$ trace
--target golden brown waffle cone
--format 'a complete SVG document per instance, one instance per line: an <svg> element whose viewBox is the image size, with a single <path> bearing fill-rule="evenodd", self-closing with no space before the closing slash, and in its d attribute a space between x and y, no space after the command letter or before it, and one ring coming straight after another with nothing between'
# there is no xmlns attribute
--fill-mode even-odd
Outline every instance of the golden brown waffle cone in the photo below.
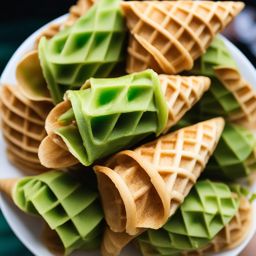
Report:
<svg viewBox="0 0 256 256"><path fill-rule="evenodd" d="M7 154L8 160L17 168L27 175L33 175L39 173L37 174L44 172L49 170L40 164L33 163L26 161L22 159L18 156L15 155L15 153L11 152L8 148L6 152Z"/></svg>
<svg viewBox="0 0 256 256"><path fill-rule="evenodd" d="M35 48L37 49L41 38L43 37L47 37L45 38L50 39L63 29L63 28L72 26L76 21L88 11L90 7L94 4L95 0L78 0L77 4L70 7L68 18L62 23L58 24L53 24L49 25L46 29L41 32L41 33L37 38L35 42Z"/></svg>
<svg viewBox="0 0 256 256"><path fill-rule="evenodd" d="M65 254L63 245L62 245L59 237L56 232L56 231L50 229L48 225L46 223L43 229L42 236L42 240L43 242L46 246L53 254L53 255L58 256L62 256Z"/></svg>
<svg viewBox="0 0 256 256"><path fill-rule="evenodd" d="M130 150L123 151L115 155L103 166L95 166L94 169L97 175L98 181L98 185L101 196L106 221L110 227L115 232L125 232L131 235L135 235L140 232L142 228L151 228L156 229L161 227L176 210L190 190L203 170L209 158L216 146L224 126L224 120L221 118L215 118L177 131L161 137L153 142L144 145L132 151Z"/></svg>
<svg viewBox="0 0 256 256"><path fill-rule="evenodd" d="M237 213L233 218L216 236L209 245L204 248L200 250L194 251L187 253L182 254L188 256L201 256L212 253L215 253L229 249L231 249L237 246L245 239L248 234L249 229L251 228L252 218L252 213L253 213L251 204L249 202L246 198L241 198L240 203L239 209Z"/></svg>
<svg viewBox="0 0 256 256"><path fill-rule="evenodd" d="M3 136L6 142L8 155L11 162L18 166L23 167L19 169L30 171L34 168L36 173L40 170L45 171L47 169L41 165L38 156L38 148L41 142L46 135L44 127L44 121L52 105L46 102L33 102L27 99L20 91L17 87L6 85L0 87L0 94L1 108L0 110Z"/></svg>
<svg viewBox="0 0 256 256"><path fill-rule="evenodd" d="M0 191L2 192L12 199L12 194L19 179L17 178L13 178L11 179L1 179L0 182Z"/></svg>
<svg viewBox="0 0 256 256"><path fill-rule="evenodd" d="M40 164L39 158L37 153L30 152L24 149L18 145L15 144L5 139L7 145L7 149L15 155L16 155L16 157L24 161L25 161L35 164Z"/></svg>
<svg viewBox="0 0 256 256"><path fill-rule="evenodd" d="M20 60L20 61L17 66L16 71L16 77L18 82L18 86L24 95L29 99L35 101L45 101L52 102L48 88L45 80L43 74L40 64L39 58L37 49L33 51L29 52Z"/></svg>
<svg viewBox="0 0 256 256"><path fill-rule="evenodd" d="M205 91L209 89L210 83L210 79L202 76L192 76L188 77L184 76L159 75L161 85L168 107L169 114L168 115L168 121L164 132L166 132L181 119L184 114L200 99ZM49 168L58 168L69 167L68 164L77 164L78 162L70 153L69 160L68 157L68 150L61 138L56 135L53 136L55 130L61 127L61 125L58 121L58 118L68 110L71 106L70 101L63 101L53 108L47 117L45 124L45 128L48 135L41 144L39 150L39 157L43 165ZM66 157L67 162L60 161L58 159ZM54 138L54 142L49 141ZM53 153L58 151L58 153Z"/></svg>
<svg viewBox="0 0 256 256"><path fill-rule="evenodd" d="M201 56L209 46L216 34L222 31L244 7L244 4L240 2L232 2L190 1L132 1L120 3L127 20L127 25L131 34L128 51L127 72L131 73L151 68L159 73L176 74L184 70L190 70L193 66L194 60Z"/></svg>
<svg viewBox="0 0 256 256"><path fill-rule="evenodd" d="M31 138L34 140L40 141L44 138L46 133L44 129L44 121L50 108L46 109L47 104L46 106L43 102L41 106L39 102L35 104L24 97L21 93L17 87L7 85L3 85L0 89L1 111L1 117L3 125L4 135L8 138L15 137L13 132L11 137L7 135L12 133L10 132L13 130L23 136L23 138L19 138L19 146L21 146L21 139L24 140L24 144L29 144L25 142ZM34 142L30 144L34 145Z"/></svg>
<svg viewBox="0 0 256 256"><path fill-rule="evenodd" d="M77 159L69 152L67 147L62 139L58 135L54 134L54 130L61 127L58 121L58 117L65 113L71 106L69 101L65 101L58 104L49 114L46 119L45 124L45 128L48 134L45 138L40 145L38 155L40 160L43 165L49 168L65 168L73 166L79 163Z"/></svg>
<svg viewBox="0 0 256 256"><path fill-rule="evenodd" d="M36 123L42 124L43 123L42 119L44 120L47 116L53 105L47 102L42 101L38 103L39 102L34 102L26 98L26 96L21 92L19 87L12 86L8 85L4 85L0 87L1 102L8 108L14 112L21 116L24 116L28 119Z"/></svg>
<svg viewBox="0 0 256 256"><path fill-rule="evenodd" d="M32 153L36 153L38 152L38 148L41 140L38 140L30 137L25 134L14 129L13 129L9 126L2 120L2 132L5 140L7 144L11 144L10 143L21 146L22 148L23 149L27 151Z"/></svg>
<svg viewBox="0 0 256 256"><path fill-rule="evenodd" d="M239 103L241 110L240 112L232 114L230 117L230 121L238 123L246 126L255 128L256 124L256 92L253 88L248 82L244 80L239 71L236 68L220 67L215 68L215 72L218 78L222 83L234 96Z"/></svg>
<svg viewBox="0 0 256 256"><path fill-rule="evenodd" d="M53 168L53 166L55 166L54 168L67 168L75 165L79 163L77 159L66 149L60 146L60 143L54 141L51 135L49 135L44 139L40 145L38 154L40 161L45 167L49 168Z"/></svg>
<svg viewBox="0 0 256 256"><path fill-rule="evenodd" d="M164 95L168 105L168 110L169 114L168 117L168 121L164 132L166 132L181 119L188 110L191 109L194 104L201 98L205 91L209 89L211 82L209 78L201 76L188 76L190 77L182 76L177 76L159 75L159 77Z"/></svg>
<svg viewBox="0 0 256 256"><path fill-rule="evenodd" d="M49 113L45 121L45 129L48 135L52 135L56 129L60 128L61 126L58 121L58 118L67 111L71 108L71 103L68 101L63 101L55 106Z"/></svg>
<svg viewBox="0 0 256 256"><path fill-rule="evenodd" d="M114 232L107 227L104 233L103 239L101 245L101 255L104 256L115 256L119 255L122 249L135 238L135 236L131 236L124 232L122 233ZM141 234L143 231L142 229ZM140 233L136 234L139 235L139 234Z"/></svg>

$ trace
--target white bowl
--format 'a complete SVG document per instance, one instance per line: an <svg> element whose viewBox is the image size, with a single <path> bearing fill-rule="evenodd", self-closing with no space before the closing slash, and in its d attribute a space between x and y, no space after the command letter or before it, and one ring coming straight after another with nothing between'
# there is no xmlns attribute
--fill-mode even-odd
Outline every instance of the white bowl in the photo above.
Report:
<svg viewBox="0 0 256 256"><path fill-rule="evenodd" d="M52 256L52 253L45 247L41 241L40 236L43 224L38 218L29 216L23 213L16 207L6 197L2 196L0 198L0 205L4 216L12 229L16 235L27 248L34 254L40 256ZM2 74L0 81L1 84L7 83L12 85L16 85L15 70L17 64L22 57L33 48L33 45L36 38L45 27L49 25L48 23L47 25L43 27L30 36L18 49L11 58ZM252 65L248 60L234 45L224 38L226 44L237 63L243 76L256 88L256 71ZM5 152L5 143L0 135L0 178L21 177L22 173L8 162ZM244 242L234 249L221 253L215 255L224 256L238 255L245 247L253 236L256 230L256 204L254 204L254 212L255 210L253 225ZM121 256L128 256L132 255L134 256L141 255L130 246L122 252ZM99 251L93 252L74 253L74 255L95 256L100 255ZM62 22L66 15L65 15L51 22L52 23L58 23ZM256 192L256 183L253 188L253 191Z"/></svg>

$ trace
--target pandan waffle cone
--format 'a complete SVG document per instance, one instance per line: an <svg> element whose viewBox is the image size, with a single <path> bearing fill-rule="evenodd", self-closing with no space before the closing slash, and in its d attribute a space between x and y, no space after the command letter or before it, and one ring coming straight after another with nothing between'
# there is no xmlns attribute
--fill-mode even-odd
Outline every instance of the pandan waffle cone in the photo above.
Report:
<svg viewBox="0 0 256 256"><path fill-rule="evenodd" d="M177 131L161 137L155 141L139 147L133 151L129 150L123 151L114 156L102 166L95 166L94 169L97 175L98 181L98 187L100 192L106 220L111 230L115 232L125 232L131 235L136 235L146 228L156 229L160 228L177 209L187 195L201 173L204 169L207 162L210 156L216 147L224 125L223 118L216 118Z"/></svg>
<svg viewBox="0 0 256 256"><path fill-rule="evenodd" d="M56 106L50 113L46 120L46 128L48 135L45 140L49 141L52 136L58 136L66 147L62 154L67 154L66 149L81 163L87 166L98 160L122 149L133 145L148 136L154 134L158 135L166 132L181 119L181 118L201 97L205 91L209 88L210 80L205 77L186 77L178 76L158 75L150 69L145 71L113 79L90 79L85 85L86 89L78 91L69 91L66 98L71 102L65 101ZM52 153L55 149L56 145L43 142L40 147L39 154L40 159L43 165L52 168L60 168L63 163L59 162Z"/></svg>
<svg viewBox="0 0 256 256"><path fill-rule="evenodd" d="M244 79L240 73L237 68L221 67L216 67L215 70L216 75L221 82L225 87L228 90L232 93L234 97L237 101L240 107L239 111L235 112L228 118L230 121L250 127L250 126L255 127L256 123L256 92L253 88L251 84L244 80Z"/></svg>
<svg viewBox="0 0 256 256"><path fill-rule="evenodd" d="M240 244L245 238L249 231L252 219L252 207L248 200L244 197L238 198L238 195L232 195L227 185L223 183L216 183L208 181L199 181L187 197L182 205L172 218L159 230L150 230L141 235L137 240L140 246L141 251L144 256L163 255L171 255L175 256L180 255L189 256L206 255L233 248Z"/></svg>
<svg viewBox="0 0 256 256"><path fill-rule="evenodd" d="M237 123L249 127L255 127L256 117L256 93L252 86L242 77L235 62L228 49L221 38L216 37L206 52L195 64L194 68L189 72L193 74L202 75L211 77L212 85L209 91L205 95L200 102L201 118L207 118L220 115L232 122Z"/></svg>
<svg viewBox="0 0 256 256"><path fill-rule="evenodd" d="M48 225L52 235L58 238L62 248L66 255L77 249L90 250L97 248L100 245L103 222L104 217L100 206L97 193L86 187L81 178L72 176L70 174L59 171L52 171L36 176L23 178L19 180L1 180L0 185L0 190L11 196L15 204L23 211L29 214L40 216ZM52 243L48 244L52 249Z"/></svg>
<svg viewBox="0 0 256 256"><path fill-rule="evenodd" d="M225 225L225 226L215 237L205 248L192 252L184 253L184 255L189 256L201 256L212 253L216 253L224 251L235 248L237 246L242 243L248 234L249 229L251 228L252 220L252 207L246 198L241 198L239 208L236 214L229 223Z"/></svg>
<svg viewBox="0 0 256 256"><path fill-rule="evenodd" d="M234 124L227 123L219 141L218 145L206 167L206 169L203 175L207 177L220 179L233 180L249 176L252 172L256 171L256 157L255 153L256 149L256 141L254 136L250 130Z"/></svg>
<svg viewBox="0 0 256 256"><path fill-rule="evenodd" d="M122 9L126 17L128 27L131 33L128 51L127 72L130 73L141 71L148 68L152 68L159 73L176 74L182 71L192 69L195 60L204 53L217 33L221 32L243 8L244 4L240 2L232 2L190 1L144 1L142 2L136 1L121 2Z"/></svg>
<svg viewBox="0 0 256 256"><path fill-rule="evenodd" d="M55 103L62 101L64 93L69 89L79 89L88 78L95 77L109 77L124 73L122 70L122 64L125 58L125 49L126 29L123 16L119 7L120 0L101 0L94 5L71 27L64 29L49 40L42 38L39 44L39 57L41 66L52 98Z"/></svg>
<svg viewBox="0 0 256 256"><path fill-rule="evenodd" d="M16 86L3 85L0 89L1 113L2 132L7 145L7 150L10 161L21 167L24 170L30 171L34 169L35 172L39 170L45 171L47 169L41 165L38 156L38 149L41 142L46 135L44 127L44 121L52 106L52 105L46 102L39 102L35 103L25 98L25 97Z"/></svg>

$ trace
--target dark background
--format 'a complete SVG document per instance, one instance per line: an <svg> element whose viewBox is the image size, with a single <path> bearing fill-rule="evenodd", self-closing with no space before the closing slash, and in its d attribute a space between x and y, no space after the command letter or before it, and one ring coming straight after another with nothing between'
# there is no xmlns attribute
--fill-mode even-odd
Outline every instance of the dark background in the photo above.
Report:
<svg viewBox="0 0 256 256"><path fill-rule="evenodd" d="M1 73L8 60L21 43L32 33L46 23L59 16L67 13L71 5L75 4L76 0L45 0L41 1L31 0L1 0L0 10L0 73ZM17 255L27 256L31 255L15 237L5 221L0 211L0 255L3 256L19 256ZM256 59L250 50L248 45L239 38L239 33L228 33L232 38L233 42L243 51L256 67ZM256 6L256 0L249 1L245 1L253 8ZM255 27L256 25L256 9L253 9L255 13ZM251 33L245 30L244 33ZM232 31L231 27L228 32Z"/></svg>

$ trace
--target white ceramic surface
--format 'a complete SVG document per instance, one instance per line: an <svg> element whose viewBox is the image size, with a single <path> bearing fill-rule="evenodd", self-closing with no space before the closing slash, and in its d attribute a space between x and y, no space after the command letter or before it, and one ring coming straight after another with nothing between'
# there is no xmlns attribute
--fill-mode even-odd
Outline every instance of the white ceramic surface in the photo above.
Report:
<svg viewBox="0 0 256 256"><path fill-rule="evenodd" d="M0 205L5 218L16 235L29 250L34 254L38 256L52 256L52 254L45 248L40 239L40 235L42 227L42 223L38 218L27 216L19 210L5 197L1 195L0 200ZM33 47L34 40L39 34L48 24L46 26L40 29L30 36L17 50L8 63L1 77L0 82L2 84L8 83L8 84L16 85L15 72L15 68L18 62L26 52L30 51ZM231 43L228 40L224 39L226 44L234 57L244 77L256 88L256 71L244 55ZM8 162L5 153L5 145L2 137L0 135L0 178L17 177L22 176L22 173ZM215 255L222 256L229 256L238 255L249 242L256 230L256 204L254 204L254 208L255 212L254 217L254 222L248 235L244 242L235 249ZM135 256L140 255L132 247L128 247L122 252L122 256ZM77 256L83 255L84 256L93 256L100 255L100 252L86 253L78 253L73 254ZM53 23L59 23L66 17L63 16L53 21ZM253 189L256 193L256 183Z"/></svg>

